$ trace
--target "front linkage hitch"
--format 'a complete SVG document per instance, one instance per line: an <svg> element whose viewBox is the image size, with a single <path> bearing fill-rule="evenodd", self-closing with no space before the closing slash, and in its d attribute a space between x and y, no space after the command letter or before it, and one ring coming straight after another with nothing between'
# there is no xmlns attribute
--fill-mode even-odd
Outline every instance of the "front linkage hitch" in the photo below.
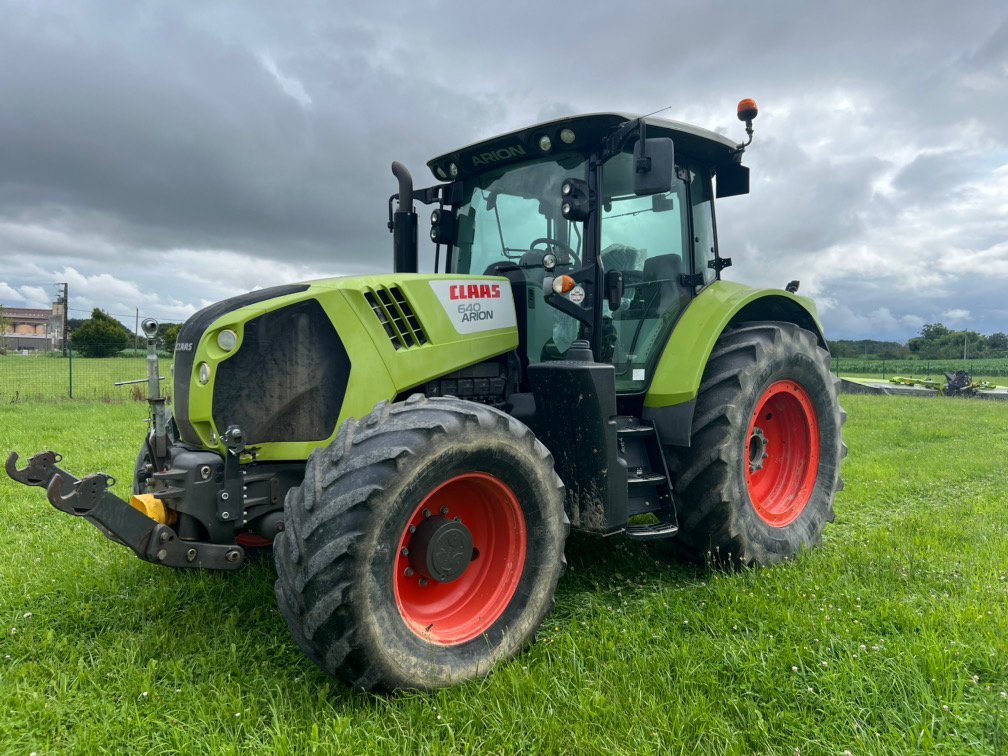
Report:
<svg viewBox="0 0 1008 756"><path fill-rule="evenodd" d="M132 549L140 558L153 563L178 568L201 568L219 570L236 570L245 562L245 552L241 546L181 540L170 526L156 521L109 491L116 479L99 472L79 479L59 467L62 456L52 451L35 454L24 469L17 469L19 455L12 451L5 465L7 474L14 480L25 485L45 488L51 505L62 512L88 520L108 537Z"/></svg>

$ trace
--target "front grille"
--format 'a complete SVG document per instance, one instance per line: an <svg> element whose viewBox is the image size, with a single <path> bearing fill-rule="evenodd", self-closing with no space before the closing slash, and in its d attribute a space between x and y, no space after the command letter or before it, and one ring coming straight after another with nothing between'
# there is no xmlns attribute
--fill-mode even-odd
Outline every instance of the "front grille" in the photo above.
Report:
<svg viewBox="0 0 1008 756"><path fill-rule="evenodd" d="M385 331L395 349L400 350L424 345L429 341L420 322L401 289L395 285L390 287L379 287L365 292L365 297Z"/></svg>
<svg viewBox="0 0 1008 756"><path fill-rule="evenodd" d="M262 315L245 323L241 348L217 367L213 397L213 420L220 434L233 423L242 428L247 443L321 441L332 434L342 406L351 366L347 352L331 321L317 300L309 299Z"/></svg>
<svg viewBox="0 0 1008 756"><path fill-rule="evenodd" d="M173 414L182 440L190 444L199 445L200 441L190 421L189 414L189 393L196 350L205 331L222 315L249 305L308 290L309 284L290 284L257 290L213 304L199 311L188 319L178 334L174 357L174 403Z"/></svg>

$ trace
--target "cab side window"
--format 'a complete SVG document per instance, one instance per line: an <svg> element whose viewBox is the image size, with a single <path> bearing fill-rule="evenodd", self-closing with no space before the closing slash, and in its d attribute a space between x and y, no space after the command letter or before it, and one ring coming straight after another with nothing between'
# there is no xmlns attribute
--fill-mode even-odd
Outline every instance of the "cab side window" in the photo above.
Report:
<svg viewBox="0 0 1008 756"><path fill-rule="evenodd" d="M680 279L691 270L690 206L686 182L674 177L671 191L663 194L639 197L634 194L634 165L632 153L620 153L603 165L601 237L601 254L603 269L621 271L624 287L623 299L615 310L603 303L603 358L616 366L617 391L624 393L643 390L651 378L650 373L662 349L672 324L689 303L692 292Z"/></svg>
<svg viewBox="0 0 1008 756"><path fill-rule="evenodd" d="M716 269L712 267L716 252L715 249L716 243L713 218L713 206L710 174L699 170L691 170L690 196L692 208L694 272L703 276L704 285L712 283L717 277Z"/></svg>

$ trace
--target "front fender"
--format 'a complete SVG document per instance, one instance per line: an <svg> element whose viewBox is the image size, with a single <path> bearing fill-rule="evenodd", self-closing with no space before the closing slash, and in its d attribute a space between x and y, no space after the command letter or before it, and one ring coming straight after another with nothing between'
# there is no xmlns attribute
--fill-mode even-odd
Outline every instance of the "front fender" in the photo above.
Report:
<svg viewBox="0 0 1008 756"><path fill-rule="evenodd" d="M678 321L657 364L653 379L645 398L644 407L658 408L687 403L696 398L706 364L718 339L726 328L737 323L764 320L792 322L815 333L821 345L827 347L813 300L776 289L757 289L738 283L721 280L709 285L690 303Z"/></svg>

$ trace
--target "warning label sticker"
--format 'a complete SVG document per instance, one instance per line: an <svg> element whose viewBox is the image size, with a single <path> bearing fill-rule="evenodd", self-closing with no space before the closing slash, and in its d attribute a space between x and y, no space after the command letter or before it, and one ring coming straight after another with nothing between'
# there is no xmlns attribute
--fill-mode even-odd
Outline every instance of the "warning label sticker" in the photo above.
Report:
<svg viewBox="0 0 1008 756"><path fill-rule="evenodd" d="M491 282L469 279L440 279L429 282L432 288L458 333L468 334L516 326L516 319L514 305L509 285L501 282Z"/></svg>

